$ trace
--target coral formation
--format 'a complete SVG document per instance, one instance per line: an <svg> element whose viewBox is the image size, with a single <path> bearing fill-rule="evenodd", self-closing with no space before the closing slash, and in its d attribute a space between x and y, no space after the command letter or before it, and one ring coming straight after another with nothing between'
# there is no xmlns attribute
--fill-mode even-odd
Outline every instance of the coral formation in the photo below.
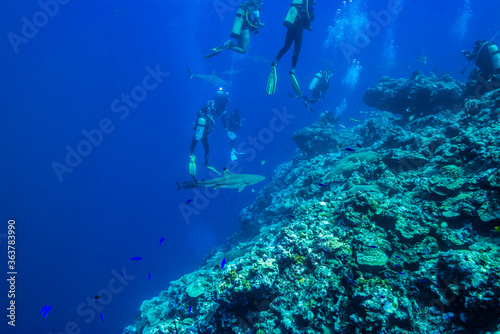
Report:
<svg viewBox="0 0 500 334"><path fill-rule="evenodd" d="M278 167L272 180L259 194L256 201L239 214L242 231L206 258L200 269L175 281L157 297L143 302L136 322L125 329L124 334L184 333L491 333L500 331L500 275L499 266L500 244L500 146L500 90L486 94L473 105L450 111L464 86L449 77L437 78L418 75L410 80L382 79L376 88L366 94L367 104L379 98L378 107L394 112L410 107L422 110L423 116L410 122L403 122L387 112L375 114L354 128L339 130L320 121L308 128L297 131L293 138L306 153ZM341 149L340 145L357 148L355 153ZM218 265L224 257L228 260L223 270Z"/></svg>
<svg viewBox="0 0 500 334"><path fill-rule="evenodd" d="M366 90L363 100L368 106L387 111L401 114L407 111L411 111L420 114L429 114L448 109L453 109L457 105L461 104L463 100L461 96L465 85L448 75L438 77L431 73L430 77L420 74L417 70L410 79L395 79L383 76L375 87Z"/></svg>

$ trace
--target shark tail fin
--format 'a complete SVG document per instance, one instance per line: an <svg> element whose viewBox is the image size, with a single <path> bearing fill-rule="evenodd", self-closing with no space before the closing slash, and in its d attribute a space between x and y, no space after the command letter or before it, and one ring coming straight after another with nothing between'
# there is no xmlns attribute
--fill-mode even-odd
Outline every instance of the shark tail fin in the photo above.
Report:
<svg viewBox="0 0 500 334"><path fill-rule="evenodd" d="M177 191L180 191L178 190L182 189L182 185L178 182L176 182L177 187Z"/></svg>
<svg viewBox="0 0 500 334"><path fill-rule="evenodd" d="M189 74L189 76L188 80L192 79L194 76L192 72L188 66L186 65L187 70Z"/></svg>

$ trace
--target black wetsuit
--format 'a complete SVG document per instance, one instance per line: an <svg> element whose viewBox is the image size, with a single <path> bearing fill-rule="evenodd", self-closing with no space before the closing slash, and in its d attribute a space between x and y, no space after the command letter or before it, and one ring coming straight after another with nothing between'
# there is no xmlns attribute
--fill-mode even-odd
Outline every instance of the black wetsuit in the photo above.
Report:
<svg viewBox="0 0 500 334"><path fill-rule="evenodd" d="M229 94L226 92L219 92L213 97L214 105L213 113L214 119L215 119L220 116L221 116L221 120L225 129L227 128L226 119L225 120L226 112L226 108L230 100L229 98Z"/></svg>
<svg viewBox="0 0 500 334"><path fill-rule="evenodd" d="M239 111L235 110L234 112L229 115L228 120L227 131L230 131L234 133L234 134L238 134L239 130L241 126L241 120L240 116ZM232 149L236 140L236 138L230 140L230 145Z"/></svg>
<svg viewBox="0 0 500 334"><path fill-rule="evenodd" d="M194 125L193 124L193 129L196 131L200 118L205 118L206 121L202 136L200 140L204 148L205 152L205 164L208 165L209 154L209 150L208 135L212 130L214 126L214 122L212 117L208 115L209 113L209 108L205 106L198 111L196 121ZM196 139L196 132L194 133L190 148L190 154L193 155L196 146L199 140Z"/></svg>
<svg viewBox="0 0 500 334"><path fill-rule="evenodd" d="M294 41L295 41L293 54L292 59L292 70L296 67L303 40L304 33L304 29L310 30L311 23L314 19L314 5L310 4L308 9L309 13L309 18L305 9L306 8L299 8L299 12L293 24L287 27L287 32L286 37L285 44L276 57L276 61L279 61L283 56L289 49Z"/></svg>

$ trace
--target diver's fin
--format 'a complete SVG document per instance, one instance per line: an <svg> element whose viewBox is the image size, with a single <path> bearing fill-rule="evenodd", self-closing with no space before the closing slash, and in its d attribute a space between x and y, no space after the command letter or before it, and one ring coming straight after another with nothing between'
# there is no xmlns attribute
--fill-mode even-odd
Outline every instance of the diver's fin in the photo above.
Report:
<svg viewBox="0 0 500 334"><path fill-rule="evenodd" d="M223 175L221 173L217 171L218 170L213 167L208 165L205 165L205 167L206 167L219 175Z"/></svg>
<svg viewBox="0 0 500 334"><path fill-rule="evenodd" d="M232 41L230 40L228 40L220 46L217 47L212 49L212 52L209 54L204 56L205 60L206 59L213 57L221 52L226 50L232 45Z"/></svg>
<svg viewBox="0 0 500 334"><path fill-rule="evenodd" d="M267 85L266 92L268 95L272 95L275 93L277 82L277 76L276 67L274 64L271 68L271 70L268 79Z"/></svg>
<svg viewBox="0 0 500 334"><path fill-rule="evenodd" d="M293 70L292 70L288 73L290 73L290 76L292 84L294 90L297 95L301 96L303 95L300 88L299 84L296 78Z"/></svg>
<svg viewBox="0 0 500 334"><path fill-rule="evenodd" d="M308 102L307 100L303 100L305 101L303 102L306 107L312 114L316 114L315 111Z"/></svg>
<svg viewBox="0 0 500 334"><path fill-rule="evenodd" d="M288 91L287 96L293 99L297 99L302 97L301 96L296 94L294 94L290 92L289 93Z"/></svg>
<svg viewBox="0 0 500 334"><path fill-rule="evenodd" d="M218 50L216 47L212 52L204 56L205 59L208 59L217 55L221 52L225 50Z"/></svg>

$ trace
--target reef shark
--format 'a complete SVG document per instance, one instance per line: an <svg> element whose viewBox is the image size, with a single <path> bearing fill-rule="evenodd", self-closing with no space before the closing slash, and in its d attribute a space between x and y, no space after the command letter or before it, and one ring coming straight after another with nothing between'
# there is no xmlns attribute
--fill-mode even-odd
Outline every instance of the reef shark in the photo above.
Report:
<svg viewBox="0 0 500 334"><path fill-rule="evenodd" d="M424 50L423 52L422 50L422 52L415 61L416 62L420 62L424 64L425 65L427 65L427 57Z"/></svg>
<svg viewBox="0 0 500 334"><path fill-rule="evenodd" d="M243 69L234 69L233 65L229 70L223 72L223 74L230 75L234 75L239 73L243 71Z"/></svg>
<svg viewBox="0 0 500 334"><path fill-rule="evenodd" d="M187 65L186 67L189 73L189 79L196 78L197 78L201 80L214 86L220 86L231 87L231 84L227 82L223 79L214 74L209 75L193 73Z"/></svg>
<svg viewBox="0 0 500 334"><path fill-rule="evenodd" d="M245 187L245 186L257 184L265 179L265 177L260 175L248 174L234 174L225 168L223 176L209 180L203 180L202 182L198 182L198 186L211 187L214 189L219 188L225 188L238 189L238 192L241 192Z"/></svg>

